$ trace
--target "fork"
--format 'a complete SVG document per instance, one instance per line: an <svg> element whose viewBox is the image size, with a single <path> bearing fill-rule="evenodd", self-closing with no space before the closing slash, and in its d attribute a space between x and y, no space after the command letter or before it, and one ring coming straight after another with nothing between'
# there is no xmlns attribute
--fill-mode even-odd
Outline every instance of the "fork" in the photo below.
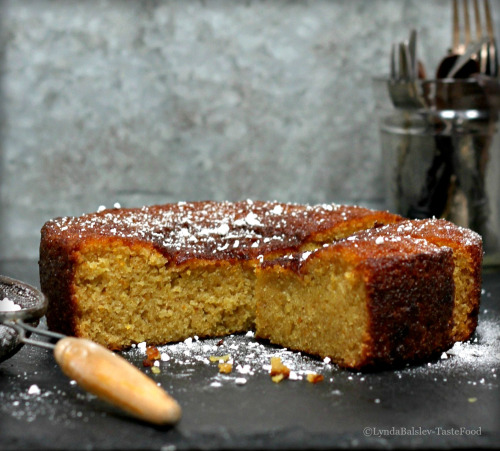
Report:
<svg viewBox="0 0 500 451"><path fill-rule="evenodd" d="M480 0L473 0L473 5L475 20L475 24L476 38L474 42L480 44L480 50L476 53L476 57L479 67L479 73L494 77L498 77L498 55L493 26L493 22L492 17L489 0L482 0L483 12L481 15L480 6ZM464 4L464 8L466 8L465 4L469 0L463 0ZM484 19L484 24L482 19Z"/></svg>
<svg viewBox="0 0 500 451"><path fill-rule="evenodd" d="M474 73L479 73L496 77L498 73L498 54L495 39L491 11L489 5L489 0L482 0L484 14L480 10L480 0L473 0L473 8L475 32L475 36L473 40L472 33L471 20L469 10L469 0L453 0L452 39L452 47L449 55L444 58L437 69L437 78L467 78ZM484 16L485 26L483 26L482 15ZM461 23L461 16L463 16L463 27Z"/></svg>
<svg viewBox="0 0 500 451"><path fill-rule="evenodd" d="M409 40L393 44L391 48L390 61L390 78L388 87L390 96L395 107L406 109L422 108L423 104L423 100L420 94L419 86L417 80L419 73L424 71L423 66L420 71L419 62L417 56L417 34L416 30L411 30L410 36Z"/></svg>
<svg viewBox="0 0 500 451"><path fill-rule="evenodd" d="M470 17L468 5L468 0L458 1L460 0L453 0L452 5L452 46L447 56L446 55L438 66L436 78L450 78L454 76L449 73L455 68L458 61L467 66L459 74L456 70L455 78L467 78L469 74L477 71L477 63L474 59L468 58L464 58L460 59L460 56L464 54L469 47L471 42L471 30ZM461 16L463 16L463 28L461 24ZM463 8L459 7L463 3ZM459 12L463 10L462 14ZM462 41L462 34L464 35Z"/></svg>

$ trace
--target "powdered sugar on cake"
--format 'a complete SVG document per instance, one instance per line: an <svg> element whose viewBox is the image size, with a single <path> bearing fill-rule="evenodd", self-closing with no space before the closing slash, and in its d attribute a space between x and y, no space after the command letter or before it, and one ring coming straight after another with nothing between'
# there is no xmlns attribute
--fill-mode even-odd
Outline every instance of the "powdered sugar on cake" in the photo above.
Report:
<svg viewBox="0 0 500 451"><path fill-rule="evenodd" d="M58 218L49 223L58 232L70 232L80 239L90 236L112 236L129 240L144 240L149 241L160 250L179 261L195 258L256 258L263 253L285 248L295 249L313 233L320 233L336 224L364 215L369 210L359 207L324 204L312 206L247 200L240 202L183 202L161 206L148 206L140 208L102 210L97 212L79 217L70 217Z"/></svg>

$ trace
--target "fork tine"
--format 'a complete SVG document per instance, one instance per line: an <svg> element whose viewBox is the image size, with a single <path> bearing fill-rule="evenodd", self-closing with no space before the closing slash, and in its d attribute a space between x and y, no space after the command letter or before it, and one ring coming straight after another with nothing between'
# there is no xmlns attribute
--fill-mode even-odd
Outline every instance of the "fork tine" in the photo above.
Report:
<svg viewBox="0 0 500 451"><path fill-rule="evenodd" d="M474 0L473 3L474 14L475 18L476 38L479 41L483 36L483 34L481 22L481 18L479 6L479 0Z"/></svg>
<svg viewBox="0 0 500 451"><path fill-rule="evenodd" d="M404 42L400 42L399 47L399 78L405 80L407 80L409 76L409 65L408 67L409 61L408 48L406 42L402 41Z"/></svg>
<svg viewBox="0 0 500 451"><path fill-rule="evenodd" d="M459 11L459 7L458 0L454 0L452 5L453 9L453 22L452 24L453 30L452 53L456 54L459 53L460 47L460 26Z"/></svg>
<svg viewBox="0 0 500 451"><path fill-rule="evenodd" d="M465 42L463 51L464 50L469 46L471 41L471 33L470 18L469 11L468 0L463 0L464 20Z"/></svg>
<svg viewBox="0 0 500 451"><path fill-rule="evenodd" d="M493 24L492 16L490 8L489 0L484 0L484 10L486 25L486 30L488 39L488 43L487 45L484 72L482 69L481 72L494 77L498 77L498 50L496 45Z"/></svg>
<svg viewBox="0 0 500 451"><path fill-rule="evenodd" d="M490 9L489 2L488 0L485 0L484 4L485 14L487 33L487 34L490 40L494 40L494 34L492 18Z"/></svg>
<svg viewBox="0 0 500 451"><path fill-rule="evenodd" d="M418 78L418 67L417 44L417 31L413 28L410 33L408 44L409 55L410 59L409 63L410 73L410 79L415 80Z"/></svg>
<svg viewBox="0 0 500 451"><path fill-rule="evenodd" d="M399 78L398 65L398 53L397 44L393 43L391 47L390 62L390 74L391 80L396 80Z"/></svg>
<svg viewBox="0 0 500 451"><path fill-rule="evenodd" d="M475 18L476 38L478 42L485 39L483 27L482 25L481 14L479 6L479 0L474 0L473 2L474 14ZM484 74L487 70L488 58L488 43L485 41L478 51L476 57L479 67L479 72Z"/></svg>
<svg viewBox="0 0 500 451"><path fill-rule="evenodd" d="M499 73L499 67L498 50L494 42L491 42L488 48L488 62L486 70L487 75L494 77L498 77Z"/></svg>
<svg viewBox="0 0 500 451"><path fill-rule="evenodd" d="M453 0L453 54L463 54L468 46L471 42L471 27L468 0ZM463 21L463 27L461 27L461 21Z"/></svg>

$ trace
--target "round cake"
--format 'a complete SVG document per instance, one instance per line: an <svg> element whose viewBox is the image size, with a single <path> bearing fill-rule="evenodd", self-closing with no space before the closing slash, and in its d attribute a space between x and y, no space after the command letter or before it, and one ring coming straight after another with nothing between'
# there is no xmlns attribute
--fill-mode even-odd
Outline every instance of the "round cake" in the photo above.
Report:
<svg viewBox="0 0 500 451"><path fill-rule="evenodd" d="M191 337L219 336L253 329L257 335L278 343L330 358L342 366L356 368L424 358L450 346L455 340L468 338L475 328L480 289L481 242L479 235L446 222L409 222L397 215L356 206L328 204L315 206L246 200L241 202L185 202L136 208L116 208L74 217L55 218L42 227L40 250L40 279L42 290L49 298L47 317L49 327L65 334L88 338L114 349L123 349L140 342L158 345ZM400 316L391 327L399 330L376 352L377 358L368 358L365 343L358 344L359 358L353 358L352 343L342 352L331 352L326 344L315 338L329 321L336 322L335 306L330 309L324 324L311 322L299 333L308 335L306 343L317 342L316 348L300 342L286 339L285 325L294 319L287 312L292 304L289 297L320 312L320 306L349 304L355 330L355 318L371 315L371 341L381 341L373 333L373 320L382 329L393 319L369 313L374 297L380 295L383 285L368 285L369 280L389 280L397 287L397 272L405 268L421 286L413 299L412 315ZM345 287L345 299L327 295L338 281L334 275L340 259L353 257L345 249L358 250L355 267L372 268L368 279L355 269L348 271L375 293L358 302L347 300L352 293ZM417 333L410 333L403 339L400 331L412 325L417 310L425 316L437 338L424 345ZM303 273L309 265L322 266L326 274L312 296ZM400 246L396 241L388 254L380 253L380 239L388 234L401 237ZM384 298L377 305L394 306L396 301ZM303 283L303 289L294 290L290 287ZM274 303L268 302L271 291L276 298ZM282 324L278 337L274 325ZM428 280L440 281L438 289ZM359 251L362 238L366 252ZM411 227L411 233L403 232L402 227ZM440 304L441 314L434 309Z"/></svg>

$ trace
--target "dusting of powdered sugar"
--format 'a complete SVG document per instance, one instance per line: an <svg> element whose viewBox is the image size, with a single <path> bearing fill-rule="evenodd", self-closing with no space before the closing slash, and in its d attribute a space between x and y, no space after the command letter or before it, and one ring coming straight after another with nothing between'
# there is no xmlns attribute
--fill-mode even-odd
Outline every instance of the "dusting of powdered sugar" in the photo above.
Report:
<svg viewBox="0 0 500 451"><path fill-rule="evenodd" d="M487 388L498 388L500 380L500 319L496 316L490 315L485 309L482 313L482 317L472 338L468 341L455 343L450 349L442 353L438 360L407 368L396 372L399 378L408 377L424 378L446 383L451 379L461 385L480 386Z"/></svg>
<svg viewBox="0 0 500 451"><path fill-rule="evenodd" d="M263 252L299 246L314 232L329 229L335 224L371 214L370 210L355 206L343 206L335 204L304 205L291 203L266 202L247 200L238 202L180 202L173 204L127 208L104 209L100 207L97 212L77 217L69 217L57 218L49 222L56 233L69 234L76 239L81 239L86 236L104 235L127 239L148 241L180 261L194 257L230 258L235 257L254 258Z"/></svg>
<svg viewBox="0 0 500 451"><path fill-rule="evenodd" d="M69 424L75 420L84 422L88 422L93 417L102 417L107 413L89 409L82 409L82 405L97 398L93 395L76 389L76 381L66 380L63 384L47 385L46 381L38 384L31 381L39 376L36 372L24 372L17 375L15 388L0 391L0 415L9 415L20 421L31 423L42 417L56 424Z"/></svg>
<svg viewBox="0 0 500 451"><path fill-rule="evenodd" d="M479 366L489 366L492 368L500 368L500 324L498 320L491 319L485 320L479 322L474 338L466 342L458 342L454 344L452 348L445 353L451 359L453 363L459 365L473 369Z"/></svg>
<svg viewBox="0 0 500 451"><path fill-rule="evenodd" d="M180 377L188 377L201 366L206 366L212 369L212 376L205 382L212 387L222 387L226 384L244 385L249 379L258 375L269 374L272 357L279 357L284 365L290 369L290 380L302 381L310 374L321 374L328 378L332 370L333 366L330 359L320 360L302 353L264 343L256 339L253 332L249 331L245 334L234 334L220 338L200 339L195 336L180 342L157 347L161 355L159 366L163 370ZM140 343L124 353L129 360L137 362L146 357L146 343ZM218 369L218 363L223 361L232 365L232 371L228 374L221 374ZM175 366L175 371L170 370Z"/></svg>
<svg viewBox="0 0 500 451"><path fill-rule="evenodd" d="M308 374L318 374L324 377L323 383L335 385L335 379L340 377L352 381L364 382L371 380L371 373L354 372L342 370L327 357L323 360L307 354L272 345L255 338L253 331L245 334L235 334L220 338L199 339L196 335L181 342L158 346L161 358L157 365L161 372L180 378L188 378L203 367L209 367L209 376L204 383L210 388L222 388L228 384L242 385L261 375L269 375L271 358L278 357L290 370L289 381L305 381ZM407 366L394 371L398 378L419 377L430 377L446 382L447 378L454 374L466 378L463 383L473 385L480 384L491 388L498 387L497 372L500 368L500 323L498 319L486 317L479 325L471 341L456 344L437 359L428 363ZM137 363L146 357L146 343L141 343L123 354L126 358ZM221 374L218 369L218 358L232 364L232 371L228 374Z"/></svg>

